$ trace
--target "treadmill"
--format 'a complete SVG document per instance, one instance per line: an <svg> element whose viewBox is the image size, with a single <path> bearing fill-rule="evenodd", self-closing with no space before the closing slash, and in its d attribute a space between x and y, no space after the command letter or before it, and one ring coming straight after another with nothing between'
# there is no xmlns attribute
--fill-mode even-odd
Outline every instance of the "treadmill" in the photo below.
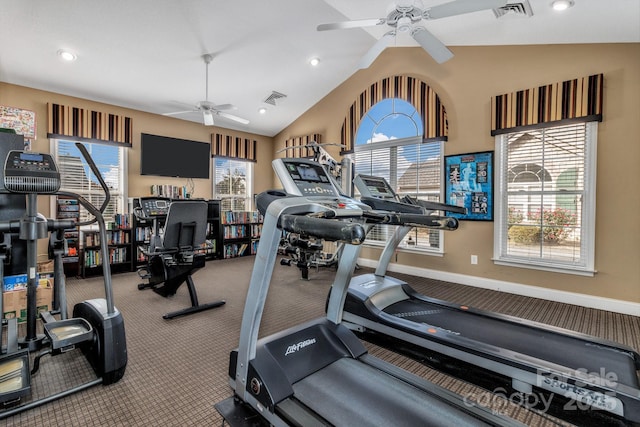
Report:
<svg viewBox="0 0 640 427"><path fill-rule="evenodd" d="M372 211L368 206L343 196L319 164L305 159L275 159L273 164L286 192L272 190L258 195L257 204L264 217L263 228L247 295L241 326L239 345L230 355L229 380L234 396L217 403L215 407L230 426L272 425L277 426L362 426L385 425L401 426L454 425L519 425L513 421L408 372L369 355L360 340L337 319L365 235L364 222L399 224L403 215L389 215ZM340 260L327 316L257 340L259 327L276 259L282 230L346 243ZM418 215L412 215L412 221L421 221Z"/></svg>
<svg viewBox="0 0 640 427"><path fill-rule="evenodd" d="M386 244L374 273L354 277L349 286L342 315L343 323L365 339L404 353L428 365L492 390L499 386L521 394L524 405L531 406L537 401L539 409L548 409L557 417L578 423L599 421L640 424L640 386L639 381L640 355L630 347L588 335L510 316L489 312L428 297L417 292L405 282L385 275L391 258L398 245L410 230L409 226L399 226ZM384 178L360 175L354 178L354 184L362 196L360 201L372 207L392 212L411 212L436 210L438 205L419 204L407 199L403 203ZM442 204L442 210L450 210L449 205ZM553 402L544 408L544 402Z"/></svg>

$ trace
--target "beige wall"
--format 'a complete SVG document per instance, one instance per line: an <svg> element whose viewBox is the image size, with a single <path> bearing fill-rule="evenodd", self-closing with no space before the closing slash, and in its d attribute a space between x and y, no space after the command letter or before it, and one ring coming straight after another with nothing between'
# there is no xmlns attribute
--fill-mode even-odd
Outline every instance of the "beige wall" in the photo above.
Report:
<svg viewBox="0 0 640 427"><path fill-rule="evenodd" d="M640 303L640 194L635 187L640 153L640 44L612 44L604 45L513 46L491 47L453 47L455 58L438 66L419 48L388 48L369 69L357 72L274 138L238 133L258 140L258 162L255 169L255 193L277 185L269 162L287 138L315 133L322 133L324 142L340 142L340 128L347 110L357 95L380 78L400 74L412 75L428 83L439 95L447 110L449 123L449 139L445 147L446 154L494 150L494 141L489 132L489 104L491 96L592 74L604 73L604 121L599 124L596 237L596 268L598 272L593 278L494 265L491 259L493 251L493 223L464 221L458 231L445 235L445 257L424 256L400 252L397 261L401 264L553 289ZM186 185L184 180L139 175L140 133L149 133L209 142L212 129L198 124L22 87L0 83L0 104L34 110L37 115L37 139L33 144L33 151L49 152L49 142L46 136L46 103L52 102L126 115L133 118L134 136L133 147L129 152L129 196L148 196L150 184ZM210 198L211 180L195 180L195 197ZM43 196L39 211L49 215L49 205ZM470 254L478 254L479 264L473 266L469 264ZM368 258L378 255L374 249L363 252ZM327 147L337 157L336 147Z"/></svg>
<svg viewBox="0 0 640 427"><path fill-rule="evenodd" d="M0 83L0 105L12 106L35 111L37 124L37 138L32 143L32 151L50 152L50 144L47 135L47 103L54 103L124 115L133 119L133 139L132 148L128 150L128 196L133 197L150 195L151 184L187 185L187 180L183 179L140 175L140 134L146 133L192 140L210 143L212 133L219 131L257 140L257 156L258 162L255 168L255 183L254 192L260 192L268 188L272 178L270 163L273 151L273 138L253 134L212 127L206 127L201 124L85 100L81 99L4 83ZM194 179L195 188L193 197L209 199L212 195L212 180ZM48 214L48 204L45 211L40 212Z"/></svg>
<svg viewBox="0 0 640 427"><path fill-rule="evenodd" d="M494 149L494 139L490 134L490 100L492 96L598 73L604 73L604 119L598 130L596 240L596 276L589 277L494 265L491 259L493 252L493 222L462 221L459 230L445 235L445 257L428 256L399 252L397 262L401 264L559 290L640 303L640 193L635 187L640 178L640 170L637 165L640 160L640 44L601 44L595 45L512 46L488 47L452 47L455 57L450 61L437 66L420 48L395 48L385 50L370 68L357 72L274 138L276 150L284 146L285 139L317 132L323 135L323 142L340 142L340 128L349 107L356 97L372 83L384 77L405 74L421 79L435 89L447 109L449 125L449 139L445 146L445 155ZM363 255L370 258L378 255L376 250L364 250ZM470 254L478 254L478 265L470 265ZM331 152L337 155L337 149L329 147Z"/></svg>
<svg viewBox="0 0 640 427"><path fill-rule="evenodd" d="M133 126L133 139L132 148L127 150L128 164L128 197L149 196L151 184L164 184L180 186L187 185L187 179L182 179L140 175L140 134L146 133L205 142L210 142L212 133L217 131L228 132L239 136L257 140L257 163L255 169L254 192L258 193L270 188L272 176L270 163L273 151L273 139L269 137L205 126L197 123L89 101L81 99L4 83L0 83L0 105L16 107L30 110L36 112L37 130L37 137L32 143L32 151L50 152L50 143L47 137L47 103L54 103L116 114L121 114L132 118ZM208 199L212 198L212 180L194 179L194 197ZM39 197L38 210L44 215L51 217L49 197ZM39 247L39 254L46 254L46 244Z"/></svg>

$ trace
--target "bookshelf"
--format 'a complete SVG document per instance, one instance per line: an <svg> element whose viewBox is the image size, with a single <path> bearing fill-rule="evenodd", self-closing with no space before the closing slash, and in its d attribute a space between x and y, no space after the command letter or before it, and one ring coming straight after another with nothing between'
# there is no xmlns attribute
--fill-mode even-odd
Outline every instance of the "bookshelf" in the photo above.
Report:
<svg viewBox="0 0 640 427"><path fill-rule="evenodd" d="M142 251L148 251L153 230L153 221L140 219L133 215L133 246L132 253L135 258L133 262L135 268L147 262L147 258Z"/></svg>
<svg viewBox="0 0 640 427"><path fill-rule="evenodd" d="M132 220L130 215L124 214L116 214L114 222L110 222L107 232L108 260L113 273L128 271L134 271L134 244L135 238ZM82 264L82 276L85 277L97 274L102 274L102 265L105 261L100 251L100 234L98 230L82 230L82 245L83 249Z"/></svg>
<svg viewBox="0 0 640 427"><path fill-rule="evenodd" d="M221 215L221 225L220 229L221 243L221 254L222 258L232 258L241 256L254 255L257 251L258 243L262 229L262 216L257 212L252 212L224 211Z"/></svg>
<svg viewBox="0 0 640 427"><path fill-rule="evenodd" d="M207 260L221 258L221 236L220 232L221 228L220 207L221 200L207 200L208 209L207 216L207 231L206 240L203 249Z"/></svg>
<svg viewBox="0 0 640 427"><path fill-rule="evenodd" d="M72 229L65 229L64 234L65 242L68 248L67 254L62 257L63 263L64 274L68 276L78 276L80 272L79 262L80 258L79 230L77 226ZM69 198L57 197L57 219L72 219L78 222L80 214L78 200Z"/></svg>

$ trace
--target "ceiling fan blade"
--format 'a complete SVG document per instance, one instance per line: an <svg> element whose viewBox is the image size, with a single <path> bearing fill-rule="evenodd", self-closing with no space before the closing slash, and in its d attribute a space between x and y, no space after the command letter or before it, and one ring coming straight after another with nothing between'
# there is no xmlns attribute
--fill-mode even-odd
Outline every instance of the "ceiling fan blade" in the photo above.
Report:
<svg viewBox="0 0 640 427"><path fill-rule="evenodd" d="M349 21L334 23L321 24L317 26L317 31L321 31L341 29L359 28L364 27L380 25L384 25L386 22L386 18L379 18L377 19L370 19Z"/></svg>
<svg viewBox="0 0 640 427"><path fill-rule="evenodd" d="M180 111L167 113L163 113L162 115L167 116L183 114L189 113L198 112L198 110L188 110L184 111Z"/></svg>
<svg viewBox="0 0 640 427"><path fill-rule="evenodd" d="M238 122L242 124L250 124L249 120L220 111L216 111L216 115Z"/></svg>
<svg viewBox="0 0 640 427"><path fill-rule="evenodd" d="M424 19L437 19L457 15L464 14L489 9L499 8L506 5L507 0L458 0L431 7L424 12Z"/></svg>
<svg viewBox="0 0 640 427"><path fill-rule="evenodd" d="M215 105L214 104L213 109L218 110L237 110L237 108L235 105L231 104L221 104L219 105Z"/></svg>
<svg viewBox="0 0 640 427"><path fill-rule="evenodd" d="M206 110L204 111L203 112L203 122L205 126L212 126L214 125L214 121L212 112L207 110Z"/></svg>
<svg viewBox="0 0 640 427"><path fill-rule="evenodd" d="M415 39L426 52L430 54L437 63L442 63L452 58L453 54L443 43L427 30L423 27L415 27L411 32L411 36Z"/></svg>
<svg viewBox="0 0 640 427"><path fill-rule="evenodd" d="M363 56L358 64L358 69L364 69L368 68L384 49L388 46L395 36L395 31L390 31L384 35L371 47L367 53Z"/></svg>

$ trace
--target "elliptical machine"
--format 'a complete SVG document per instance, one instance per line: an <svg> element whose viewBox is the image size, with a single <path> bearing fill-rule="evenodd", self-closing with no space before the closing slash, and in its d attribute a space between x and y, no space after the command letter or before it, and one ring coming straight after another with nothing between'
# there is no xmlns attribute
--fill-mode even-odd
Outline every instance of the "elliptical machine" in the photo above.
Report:
<svg viewBox="0 0 640 427"><path fill-rule="evenodd" d="M5 418L99 384L107 385L117 382L123 377L127 362L127 351L123 317L114 305L110 269L107 261L103 265L105 298L99 298L82 301L74 306L72 317L68 317L64 277L62 266L61 232L66 229L98 222L102 254L108 254L105 222L102 214L110 199L109 191L98 169L83 144L75 143L105 192L105 200L100 210L78 194L60 191L60 174L52 157L48 154L13 150L8 153L4 166L4 187L11 193L26 194L26 212L22 218L0 221L0 234L8 235L17 234L21 240L26 241L27 303L26 336L18 338L17 319L3 319L7 326L7 345L0 357L1 384L0 402L8 407L30 393L32 376L38 372L40 359L48 354L54 356L76 349L81 350L95 372L97 378L79 386L0 412L0 419ZM55 276L54 281L55 295L53 309L39 314L43 324L44 334L38 334L36 329L37 319L36 293L38 285L37 268L37 241L46 237L53 232L52 242ZM93 220L77 224L73 221L48 219L37 212L37 198L38 194L63 196L75 199L94 216ZM4 253L11 253L10 239L5 239ZM0 263L0 279L3 279L2 263ZM33 370L28 368L33 354Z"/></svg>

